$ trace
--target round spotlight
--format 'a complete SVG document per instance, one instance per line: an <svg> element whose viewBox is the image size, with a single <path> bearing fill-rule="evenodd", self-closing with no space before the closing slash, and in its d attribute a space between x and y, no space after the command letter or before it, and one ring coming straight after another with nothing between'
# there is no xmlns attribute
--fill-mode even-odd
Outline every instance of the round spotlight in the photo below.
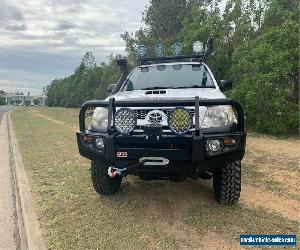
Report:
<svg viewBox="0 0 300 250"><path fill-rule="evenodd" d="M215 152L219 151L221 147L221 141L219 140L208 140L206 144L207 146L208 151Z"/></svg>
<svg viewBox="0 0 300 250"><path fill-rule="evenodd" d="M199 54L203 52L204 48L204 46L203 42L200 41L196 41L193 45L193 51L195 54Z"/></svg>
<svg viewBox="0 0 300 250"><path fill-rule="evenodd" d="M145 45L139 45L138 48L138 56L139 58L143 58L146 57L147 53L147 49Z"/></svg>
<svg viewBox="0 0 300 250"><path fill-rule="evenodd" d="M114 125L117 130L122 134L127 135L131 133L134 129L136 127L137 121L134 111L128 108L121 108L115 113L114 120Z"/></svg>
<svg viewBox="0 0 300 250"><path fill-rule="evenodd" d="M182 53L182 45L181 44L177 42L178 43L173 44L172 49L173 55L178 56L176 55L181 55Z"/></svg>
<svg viewBox="0 0 300 250"><path fill-rule="evenodd" d="M157 44L155 47L155 51L156 57L163 57L164 55L164 53L165 49L163 44Z"/></svg>
<svg viewBox="0 0 300 250"><path fill-rule="evenodd" d="M103 138L99 138L101 137L97 138L95 141L95 144L97 148L102 149L104 148L104 142Z"/></svg>
<svg viewBox="0 0 300 250"><path fill-rule="evenodd" d="M191 113L186 109L184 108L175 108L175 109L171 111L168 117L168 124L171 130L175 133L179 135L183 135L185 134L191 129L193 122Z"/></svg>

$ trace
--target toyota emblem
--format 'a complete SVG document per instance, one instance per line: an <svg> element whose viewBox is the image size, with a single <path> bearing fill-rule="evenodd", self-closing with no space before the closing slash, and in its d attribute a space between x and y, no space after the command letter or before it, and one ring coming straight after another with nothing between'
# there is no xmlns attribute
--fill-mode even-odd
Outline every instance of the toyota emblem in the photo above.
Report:
<svg viewBox="0 0 300 250"><path fill-rule="evenodd" d="M152 110L154 111L150 111L147 116L148 116L148 119L147 120L151 123L162 123L163 119L163 118L165 115L162 111L158 110Z"/></svg>

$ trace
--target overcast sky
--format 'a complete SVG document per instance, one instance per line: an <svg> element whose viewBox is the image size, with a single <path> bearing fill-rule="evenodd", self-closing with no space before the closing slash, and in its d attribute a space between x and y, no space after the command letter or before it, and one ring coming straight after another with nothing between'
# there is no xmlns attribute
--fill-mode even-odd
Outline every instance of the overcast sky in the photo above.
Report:
<svg viewBox="0 0 300 250"><path fill-rule="evenodd" d="M124 1L94 0L0 0L0 90L10 91L19 90L36 94L40 93L43 87L49 84L53 78L69 76L79 64L83 55L87 51L92 51L98 64L107 60L107 56L112 53L124 53L124 43L120 37L125 30L133 32L141 26L142 13L149 0L128 0Z"/></svg>

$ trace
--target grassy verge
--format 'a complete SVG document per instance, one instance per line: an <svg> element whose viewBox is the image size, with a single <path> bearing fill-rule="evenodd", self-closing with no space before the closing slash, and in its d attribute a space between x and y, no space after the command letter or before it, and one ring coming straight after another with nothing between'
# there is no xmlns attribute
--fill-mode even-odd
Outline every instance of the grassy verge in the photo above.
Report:
<svg viewBox="0 0 300 250"><path fill-rule="evenodd" d="M18 109L11 114L13 122L25 166L30 178L33 190L36 196L36 203L41 223L49 249L94 249L98 248L115 249L136 249L149 248L164 249L189 247L194 248L207 246L205 235L214 232L222 237L233 246L238 246L238 238L241 233L290 233L297 231L297 222L285 219L263 209L245 208L242 204L231 207L221 207L213 200L210 182L188 180L180 183L155 181L144 182L134 177L126 178L123 182L120 192L113 196L103 197L96 194L93 189L90 179L90 163L78 154L74 131L64 124L71 126L76 125L78 115L77 110L53 108ZM46 120L44 116L64 122L60 124ZM217 243L212 241L211 246Z"/></svg>
<svg viewBox="0 0 300 250"><path fill-rule="evenodd" d="M243 183L245 183L251 186L259 188L263 188L277 194L287 198L289 198L300 202L300 198L299 195L295 194L295 190L287 189L287 187L282 186L281 183L273 179L266 175L266 173L261 172L257 171L257 170L254 165L244 163L243 166Z"/></svg>

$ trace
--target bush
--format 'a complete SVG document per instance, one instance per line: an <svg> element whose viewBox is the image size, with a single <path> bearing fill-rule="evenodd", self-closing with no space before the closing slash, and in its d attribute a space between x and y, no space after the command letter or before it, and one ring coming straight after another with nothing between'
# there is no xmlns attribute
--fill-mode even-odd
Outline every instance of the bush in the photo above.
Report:
<svg viewBox="0 0 300 250"><path fill-rule="evenodd" d="M6 103L5 98L0 96L0 106L3 105L7 104Z"/></svg>
<svg viewBox="0 0 300 250"><path fill-rule="evenodd" d="M291 21L287 21L279 27L270 28L257 38L245 46L241 46L234 51L233 58L236 63L231 66L231 73L238 84L229 94L229 96L241 102L244 108L247 119L246 124L258 130L256 131L274 134L297 134L299 125L298 108L298 82L297 77L299 48L296 23Z"/></svg>

